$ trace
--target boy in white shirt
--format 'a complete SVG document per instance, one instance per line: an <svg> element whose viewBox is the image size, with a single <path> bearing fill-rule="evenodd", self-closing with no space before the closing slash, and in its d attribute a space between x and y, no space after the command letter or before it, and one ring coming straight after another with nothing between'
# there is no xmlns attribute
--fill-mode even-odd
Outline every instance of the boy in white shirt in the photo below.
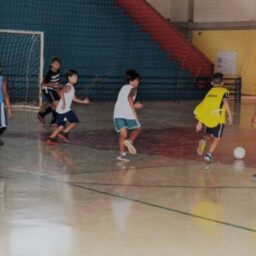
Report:
<svg viewBox="0 0 256 256"><path fill-rule="evenodd" d="M87 98L83 100L80 99L75 96L75 91L74 87L77 82L78 78L78 73L74 70L68 70L66 74L68 81L68 83L61 89L60 94L60 100L58 104L56 109L57 117L57 122L56 120L57 127L50 136L46 143L49 145L56 145L58 144L57 137L61 139L66 142L69 142L68 137L68 133L76 127L79 122L79 120L75 113L71 110L72 103L73 101L81 104L85 104L86 105L90 103L89 99ZM70 124L65 128L66 121Z"/></svg>
<svg viewBox="0 0 256 256"><path fill-rule="evenodd" d="M140 80L140 76L136 71L132 70L128 70L126 73L126 80L128 84L124 85L119 92L116 104L114 110L114 121L116 130L119 134L119 144L120 154L117 158L117 160L122 161L129 161L125 151L125 147L127 147L130 154L135 154L137 153L136 149L133 144L136 139L141 131L141 126L137 114L136 109L140 109L144 106L140 103L135 103L135 101ZM129 136L129 139L127 139L128 135L128 130L132 130Z"/></svg>

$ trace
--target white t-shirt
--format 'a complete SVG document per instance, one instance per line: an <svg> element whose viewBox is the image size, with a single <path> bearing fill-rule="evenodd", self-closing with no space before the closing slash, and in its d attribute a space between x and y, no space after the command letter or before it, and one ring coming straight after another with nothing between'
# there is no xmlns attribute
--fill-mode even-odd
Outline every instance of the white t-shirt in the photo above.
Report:
<svg viewBox="0 0 256 256"><path fill-rule="evenodd" d="M65 91L64 94L65 102L66 104L65 109L62 109L63 105L63 101L61 98L57 106L56 111L57 113L62 114L69 112L71 109L72 102L74 98L75 94L75 90L73 86L69 83L65 86L69 86L70 87L70 91L66 93Z"/></svg>
<svg viewBox="0 0 256 256"><path fill-rule="evenodd" d="M136 118L129 103L129 102L128 98L132 89L134 89L134 87L129 84L125 85L124 85L119 92L116 104L115 103L114 114L114 118L134 119L136 119ZM136 93L133 99L135 100L136 96Z"/></svg>

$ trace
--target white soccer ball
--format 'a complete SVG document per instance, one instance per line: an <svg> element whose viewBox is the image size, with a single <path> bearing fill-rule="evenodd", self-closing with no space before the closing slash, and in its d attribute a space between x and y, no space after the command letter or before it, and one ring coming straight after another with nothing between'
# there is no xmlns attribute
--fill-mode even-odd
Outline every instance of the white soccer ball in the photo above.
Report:
<svg viewBox="0 0 256 256"><path fill-rule="evenodd" d="M246 154L246 150L242 147L236 147L233 152L233 156L237 159L242 159L244 158Z"/></svg>

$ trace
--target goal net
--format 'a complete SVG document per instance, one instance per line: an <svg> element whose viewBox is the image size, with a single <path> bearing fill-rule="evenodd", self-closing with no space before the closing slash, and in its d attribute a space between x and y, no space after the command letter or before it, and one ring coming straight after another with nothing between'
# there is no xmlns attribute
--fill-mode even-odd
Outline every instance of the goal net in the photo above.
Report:
<svg viewBox="0 0 256 256"><path fill-rule="evenodd" d="M7 77L8 81L8 85L11 101L14 106L35 107L39 107L40 97L40 81L42 80L43 70L43 50L44 36L43 32L24 31L14 30L0 30L0 63L3 69L3 75Z"/></svg>

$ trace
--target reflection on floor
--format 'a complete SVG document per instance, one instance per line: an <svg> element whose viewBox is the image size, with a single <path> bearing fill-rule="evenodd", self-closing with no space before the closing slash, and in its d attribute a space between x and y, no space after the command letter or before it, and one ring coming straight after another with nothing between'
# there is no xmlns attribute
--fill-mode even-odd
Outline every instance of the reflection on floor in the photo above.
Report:
<svg viewBox="0 0 256 256"><path fill-rule="evenodd" d="M256 181L251 178L256 171L256 148L254 141L256 130L250 127L250 118L254 109L254 104L245 102L233 107L235 122L234 126L225 128L223 139L211 165L207 165L194 151L200 135L194 133L194 121L192 112L195 102L170 103L164 102L145 103L145 107L140 113L143 129L141 136L137 143L139 154L132 157L132 161L127 164L116 162L117 148L117 137L113 129L112 118L113 103L96 103L87 108L75 108L82 122L71 136L72 143L52 147L45 144L45 140L50 132L49 127L38 124L34 113L17 110L3 139L6 145L0 149L0 255L7 256L75 256L156 255L169 255L190 256L255 255L256 247ZM232 152L235 146L243 146L247 152L246 159L239 161L233 159Z"/></svg>

